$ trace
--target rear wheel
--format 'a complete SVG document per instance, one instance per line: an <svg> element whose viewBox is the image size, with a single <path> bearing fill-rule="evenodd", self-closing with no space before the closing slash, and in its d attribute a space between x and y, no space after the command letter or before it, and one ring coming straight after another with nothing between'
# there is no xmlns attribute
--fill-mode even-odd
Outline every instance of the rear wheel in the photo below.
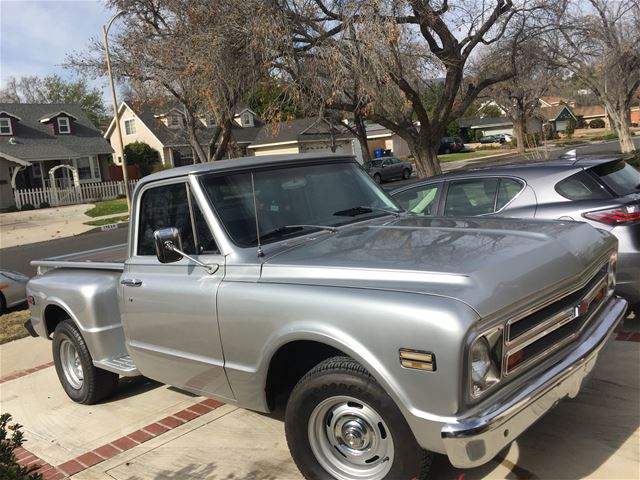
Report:
<svg viewBox="0 0 640 480"><path fill-rule="evenodd" d="M349 357L334 357L321 363L301 379L294 389L288 403L285 416L285 430L290 451L299 469L306 479L380 480L424 478L433 456L420 448L403 416L393 401L369 373L359 364Z"/></svg>
<svg viewBox="0 0 640 480"><path fill-rule="evenodd" d="M373 177L375 182L378 184L381 184L382 179L380 174L376 173Z"/></svg>
<svg viewBox="0 0 640 480"><path fill-rule="evenodd" d="M112 394L117 388L119 378L117 374L96 368L93 363L90 353L82 336L71 320L67 319L58 324L54 332L52 348L56 371L63 388L69 397L77 403L86 404L93 404Z"/></svg>
<svg viewBox="0 0 640 480"><path fill-rule="evenodd" d="M6 300L3 294L0 291L0 314L4 314L7 310L7 305Z"/></svg>
<svg viewBox="0 0 640 480"><path fill-rule="evenodd" d="M410 170L408 169L404 169L403 171L402 178L405 180L409 179L411 174Z"/></svg>

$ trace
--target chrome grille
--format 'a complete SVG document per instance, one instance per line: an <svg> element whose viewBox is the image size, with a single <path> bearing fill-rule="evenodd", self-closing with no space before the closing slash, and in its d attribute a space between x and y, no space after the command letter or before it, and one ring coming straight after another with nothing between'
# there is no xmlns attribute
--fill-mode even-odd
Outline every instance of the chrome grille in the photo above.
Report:
<svg viewBox="0 0 640 480"><path fill-rule="evenodd" d="M550 354L575 339L597 309L610 292L607 278L608 264L604 264L583 287L544 307L524 317L507 322L504 341L503 371L506 376L519 370L537 359Z"/></svg>

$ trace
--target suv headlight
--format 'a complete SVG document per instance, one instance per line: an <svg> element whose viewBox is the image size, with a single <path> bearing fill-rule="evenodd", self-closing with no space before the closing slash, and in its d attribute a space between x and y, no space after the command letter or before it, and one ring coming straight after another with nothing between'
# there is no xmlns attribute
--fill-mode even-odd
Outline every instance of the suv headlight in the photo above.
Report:
<svg viewBox="0 0 640 480"><path fill-rule="evenodd" d="M498 383L501 378L501 374L500 370L502 350L502 329L497 329L478 337L471 346L469 359L471 388L471 397L477 398Z"/></svg>

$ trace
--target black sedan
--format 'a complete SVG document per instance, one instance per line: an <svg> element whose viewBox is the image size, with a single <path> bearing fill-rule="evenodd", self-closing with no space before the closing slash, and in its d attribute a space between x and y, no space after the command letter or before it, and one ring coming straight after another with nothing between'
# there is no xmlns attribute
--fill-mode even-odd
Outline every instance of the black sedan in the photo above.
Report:
<svg viewBox="0 0 640 480"><path fill-rule="evenodd" d="M409 179L413 170L411 162L403 161L395 157L382 157L364 163L363 167L368 174L379 184L385 181L397 179Z"/></svg>
<svg viewBox="0 0 640 480"><path fill-rule="evenodd" d="M415 213L429 216L462 217L489 215L520 218L532 218L586 222L597 228L608 231L619 239L619 250L616 292L627 299L638 313L640 305L640 172L619 157L578 159L574 156L567 156L559 160L508 166L492 167L442 175L393 190L391 194L402 207Z"/></svg>

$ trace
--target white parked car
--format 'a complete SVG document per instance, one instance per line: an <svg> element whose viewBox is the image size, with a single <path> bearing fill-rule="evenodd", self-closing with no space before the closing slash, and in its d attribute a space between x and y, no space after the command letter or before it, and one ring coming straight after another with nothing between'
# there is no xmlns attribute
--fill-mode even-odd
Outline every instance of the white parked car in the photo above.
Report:
<svg viewBox="0 0 640 480"><path fill-rule="evenodd" d="M0 313L4 313L8 309L16 306L26 301L26 284L29 279L29 277L20 273L0 270Z"/></svg>

